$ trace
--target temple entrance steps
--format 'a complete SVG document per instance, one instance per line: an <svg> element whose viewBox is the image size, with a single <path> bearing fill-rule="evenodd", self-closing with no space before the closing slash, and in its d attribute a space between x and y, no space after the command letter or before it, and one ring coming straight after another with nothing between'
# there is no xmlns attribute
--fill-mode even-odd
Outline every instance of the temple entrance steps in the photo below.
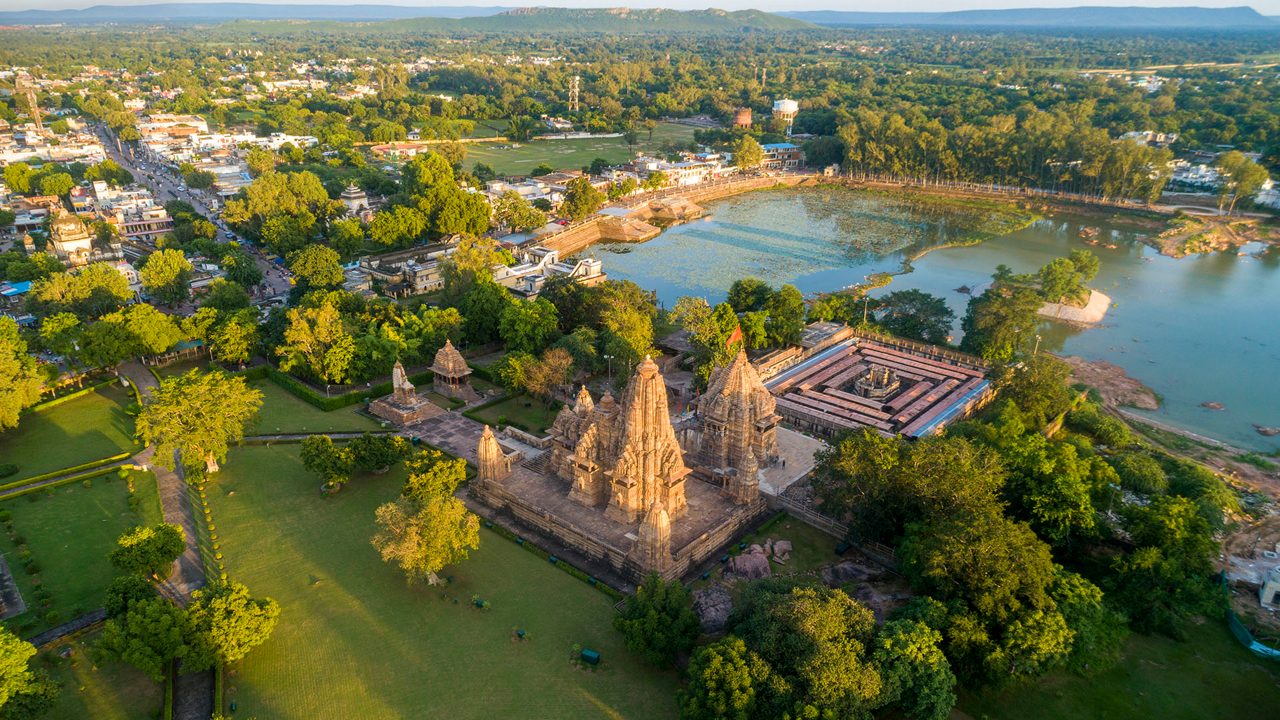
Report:
<svg viewBox="0 0 1280 720"><path fill-rule="evenodd" d="M528 469L534 472L545 474L549 465L551 457L551 452L543 452L526 460L521 463L521 467Z"/></svg>

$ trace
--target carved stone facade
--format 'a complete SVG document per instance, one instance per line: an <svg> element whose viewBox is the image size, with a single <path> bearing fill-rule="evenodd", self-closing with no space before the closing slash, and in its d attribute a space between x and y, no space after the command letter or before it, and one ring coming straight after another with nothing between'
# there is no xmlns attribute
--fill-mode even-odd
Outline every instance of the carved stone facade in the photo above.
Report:
<svg viewBox="0 0 1280 720"><path fill-rule="evenodd" d="M434 376L433 389L438 393L471 403L481 398L470 385L469 376L472 372L459 351L452 344L450 340L446 340L446 344L436 353L431 370Z"/></svg>
<svg viewBox="0 0 1280 720"><path fill-rule="evenodd" d="M412 424L442 414L444 410L428 400L417 395L415 387L410 381L401 363L397 361L392 372L393 391L391 395L372 401L369 406L369 411L379 417L401 426Z"/></svg>
<svg viewBox="0 0 1280 720"><path fill-rule="evenodd" d="M723 486L725 495L739 502L751 502L758 497L758 473L761 466L774 463L778 455L776 432L780 417L776 411L776 402L743 351L730 364L713 370L707 390L696 402L694 421L683 430L683 440L697 467Z"/></svg>
<svg viewBox="0 0 1280 720"><path fill-rule="evenodd" d="M740 473L731 463L726 482L700 467L702 480L689 480L693 471L687 464L671 420L666 387L657 365L648 358L638 366L619 402L607 392L597 403L583 387L572 406L563 408L550 429L550 447L544 461L523 464L506 471L497 462L491 433L486 430L477 452L482 481L472 486L479 499L594 560L604 561L634 581L653 571L668 579L678 578L712 556L764 510L757 482L758 465L749 440ZM753 417L772 417L772 413L756 413ZM771 450L773 446L762 437L759 441Z"/></svg>
<svg viewBox="0 0 1280 720"><path fill-rule="evenodd" d="M681 517L685 511L684 479L691 472L684 464L681 450L670 421L666 389L656 363L646 357L628 383L621 406L607 393L596 406L584 387L573 408L562 409L551 430L553 447L550 468L554 475L570 484L570 499L593 508L607 502L606 517L619 523L631 523L640 518L656 502L661 502L672 520Z"/></svg>

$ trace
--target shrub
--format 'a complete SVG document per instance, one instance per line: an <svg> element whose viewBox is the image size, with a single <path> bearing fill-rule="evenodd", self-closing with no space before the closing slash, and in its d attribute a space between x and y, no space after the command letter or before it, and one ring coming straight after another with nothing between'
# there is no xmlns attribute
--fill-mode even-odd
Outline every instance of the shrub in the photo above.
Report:
<svg viewBox="0 0 1280 720"><path fill-rule="evenodd" d="M9 463L0 464L0 478L3 478L11 476L17 473L19 469L17 465Z"/></svg>

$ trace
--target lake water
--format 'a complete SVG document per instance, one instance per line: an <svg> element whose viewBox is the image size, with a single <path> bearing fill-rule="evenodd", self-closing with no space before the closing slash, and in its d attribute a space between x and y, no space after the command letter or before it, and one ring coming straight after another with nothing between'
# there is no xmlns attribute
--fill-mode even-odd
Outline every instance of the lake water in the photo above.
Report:
<svg viewBox="0 0 1280 720"><path fill-rule="evenodd" d="M1090 218L1060 214L973 247L940 248L915 261L911 270L874 294L915 287L945 298L960 317L969 298L955 289L983 287L997 264L1004 263L1017 272L1028 272L1076 248L1090 248L1101 258L1101 270L1092 285L1112 298L1114 305L1102 325L1084 330L1049 321L1042 330L1044 349L1115 363L1159 393L1165 402L1152 418L1253 450L1280 450L1280 438L1263 438L1252 425L1280 426L1280 252L1222 253L1170 259L1141 243L1139 233ZM775 285L791 282L806 294L839 289L863 282L870 273L901 271L905 257L946 242L956 230L943 215L924 213L893 199L832 188L754 192L708 204L709 218L675 227L643 245L600 245L588 252L603 259L608 275L654 289L668 308L681 295L700 295L718 303L736 278L755 275ZM1078 236L1081 226L1100 227L1099 239L1117 245L1114 249L1087 246ZM1212 400L1226 407L1218 412L1199 406Z"/></svg>

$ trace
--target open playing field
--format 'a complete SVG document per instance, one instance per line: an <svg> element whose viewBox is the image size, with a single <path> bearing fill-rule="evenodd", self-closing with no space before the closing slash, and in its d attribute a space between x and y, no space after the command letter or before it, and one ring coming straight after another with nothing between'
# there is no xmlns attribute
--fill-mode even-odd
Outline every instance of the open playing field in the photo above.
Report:
<svg viewBox="0 0 1280 720"><path fill-rule="evenodd" d="M1030 686L977 694L961 693L959 707L971 717L995 720L1063 720L1083 718L1104 718L1108 720L1185 720L1255 717L1261 708L1280 708L1280 663L1264 660L1249 653L1234 640L1221 619L1215 618L1191 627L1188 641L1179 642L1159 637L1131 636L1125 655L1116 667L1089 678L1056 672Z"/></svg>
<svg viewBox="0 0 1280 720"><path fill-rule="evenodd" d="M131 391L113 382L90 393L23 414L17 427L0 433L0 464L12 463L19 466L18 473L2 481L7 483L27 477L74 466L139 448L134 441L134 421L125 408L135 400Z"/></svg>
<svg viewBox="0 0 1280 720"><path fill-rule="evenodd" d="M554 421L559 410L548 406L543 402L522 394L470 411L470 416L478 421L494 426L513 425L530 433L542 434Z"/></svg>
<svg viewBox="0 0 1280 720"><path fill-rule="evenodd" d="M45 670L63 688L59 698L48 714L40 716L45 720L138 720L160 716L163 702L163 693L160 685L141 672L123 662L101 658L93 647L101 633L93 633L57 643L38 655L31 667ZM70 655L64 659L58 654L70 648ZM96 656L103 664L95 663Z"/></svg>
<svg viewBox="0 0 1280 720"><path fill-rule="evenodd" d="M376 421L357 412L359 404L327 412L316 407L299 398L270 380L253 381L252 386L263 393L263 406L247 434L359 431L380 429L381 425Z"/></svg>
<svg viewBox="0 0 1280 720"><path fill-rule="evenodd" d="M121 534L132 527L161 522L162 516L155 475L144 471L130 471L138 506L137 513L130 508L127 483L114 472L93 479L90 488L76 482L51 490L51 496L41 491L0 503L0 509L10 512L15 532L25 541L39 570L38 577L53 599L48 609L41 608L34 595L33 576L27 572L15 546L6 533L0 532L0 544L28 608L26 612L8 621L10 628L27 637L102 606L105 589L116 573L107 558ZM45 613L49 611L56 613L52 623Z"/></svg>
<svg viewBox="0 0 1280 720"><path fill-rule="evenodd" d="M482 530L481 548L462 564L445 570L455 581L445 588L409 587L397 569L383 564L371 544L376 506L395 497L403 480L402 470L380 477L358 477L335 497L320 496L320 481L300 468L296 444L234 449L208 494L229 575L281 603L281 621L270 641L250 655L227 681L228 699L237 702L237 716L286 719L467 718L634 718L646 720L675 717L675 674L656 672L628 653L612 625L611 599L496 534ZM577 669L568 662L574 643L601 651L605 663L596 673ZM475 609L469 601L474 594L492 603L489 610ZM527 629L528 641L512 641L514 628Z"/></svg>
<svg viewBox="0 0 1280 720"><path fill-rule="evenodd" d="M480 143L468 144L464 166L469 169L476 163L487 163L500 175L526 175L539 165L545 163L557 169L579 169L590 164L596 158L602 158L614 164L628 161L637 151L658 152L665 143L687 143L692 140L694 128L670 123L659 123L650 141L647 131L641 130L636 145L629 149L622 137L561 140L533 140L523 143L517 148L510 147L511 143Z"/></svg>

